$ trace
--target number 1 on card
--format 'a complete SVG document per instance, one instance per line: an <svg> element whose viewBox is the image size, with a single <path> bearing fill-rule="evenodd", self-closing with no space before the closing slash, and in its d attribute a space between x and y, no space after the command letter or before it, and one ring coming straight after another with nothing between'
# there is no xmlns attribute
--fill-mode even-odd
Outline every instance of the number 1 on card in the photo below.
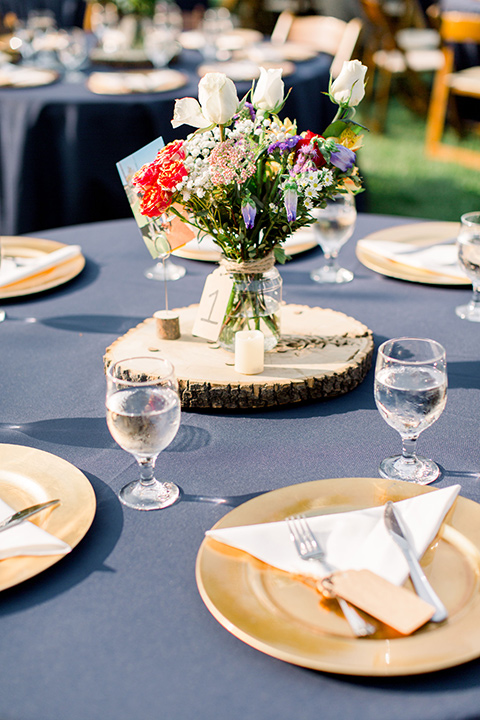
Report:
<svg viewBox="0 0 480 720"><path fill-rule="evenodd" d="M218 268L214 272L207 276L192 332L193 335L212 341L216 341L219 336L228 303L233 287L233 282L230 276L222 269Z"/></svg>

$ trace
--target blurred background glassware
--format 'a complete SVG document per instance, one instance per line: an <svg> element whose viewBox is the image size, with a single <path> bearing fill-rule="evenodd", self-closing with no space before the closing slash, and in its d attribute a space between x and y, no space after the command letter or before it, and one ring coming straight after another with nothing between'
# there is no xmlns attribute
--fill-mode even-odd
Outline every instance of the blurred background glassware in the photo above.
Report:
<svg viewBox="0 0 480 720"><path fill-rule="evenodd" d="M122 488L119 494L120 501L129 507L140 510L152 510L164 508L174 503L178 499L180 492L178 486L171 482L161 482L155 478L155 464L158 456L175 438L180 424L181 410L177 382L172 364L167 359L156 357L133 357L116 362L106 370L106 410L107 424L112 437L119 446L134 456L140 468L140 479L129 483Z"/></svg>
<svg viewBox="0 0 480 720"><path fill-rule="evenodd" d="M171 261L170 257L170 253L164 255L160 255L157 263L145 270L144 275L149 279L161 281L174 281L182 278L186 273L186 268Z"/></svg>
<svg viewBox="0 0 480 720"><path fill-rule="evenodd" d="M386 458L380 463L379 470L381 476L390 479L407 481L423 485L430 483L439 477L440 470L435 461L416 455L416 443L419 435L439 418L445 407L447 395L447 370L445 349L438 342L428 339L406 338L390 339L383 343L378 350L375 372L374 396L377 407L384 420L399 433L402 439L402 454Z"/></svg>
<svg viewBox="0 0 480 720"><path fill-rule="evenodd" d="M229 32L233 29L233 19L228 9L224 7L210 8L205 11L202 23L202 33L204 37L204 44L201 50L205 60L209 61L220 60L227 60L230 56L230 52L218 48L218 42L221 37Z"/></svg>
<svg viewBox="0 0 480 720"><path fill-rule="evenodd" d="M88 44L86 35L81 28L72 28L60 32L61 36L64 40L64 44L59 47L58 54L59 59L66 71L65 78L68 82L83 82L85 79L85 74L80 71L85 64L88 58Z"/></svg>
<svg viewBox="0 0 480 720"><path fill-rule="evenodd" d="M458 306L455 311L460 318L475 322L480 322L480 211L463 214L461 218L461 225L457 239L458 259L468 278L472 281L473 293L469 303L465 305Z"/></svg>
<svg viewBox="0 0 480 720"><path fill-rule="evenodd" d="M29 11L27 18L26 28L31 34L31 47L33 51L31 58L35 65L43 68L52 69L59 69L59 63L57 52L62 42L58 33L55 16L51 10L45 9L38 9Z"/></svg>
<svg viewBox="0 0 480 720"><path fill-rule="evenodd" d="M177 55L181 48L180 44L176 38L176 31L174 31L167 25L163 26L159 26L149 19L143 21L144 43L144 48L145 54L155 68L164 68Z"/></svg>
<svg viewBox="0 0 480 720"><path fill-rule="evenodd" d="M6 318L6 313L4 309L0 307L0 322L3 322ZM2 248L1 235L0 237L0 269L1 271L2 259Z"/></svg>
<svg viewBox="0 0 480 720"><path fill-rule="evenodd" d="M339 267L337 260L340 249L353 234L357 216L354 196L349 194L340 194L327 201L326 207L313 209L310 214L317 220L313 226L317 241L324 254L325 265L313 271L310 276L312 280L318 283L327 283L334 284L351 282L355 275L349 270Z"/></svg>

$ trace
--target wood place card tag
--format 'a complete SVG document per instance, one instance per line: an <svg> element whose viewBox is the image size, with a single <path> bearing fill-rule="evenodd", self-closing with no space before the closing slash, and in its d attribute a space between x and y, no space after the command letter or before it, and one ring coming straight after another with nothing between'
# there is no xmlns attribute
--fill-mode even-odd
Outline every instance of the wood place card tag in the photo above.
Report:
<svg viewBox="0 0 480 720"><path fill-rule="evenodd" d="M226 311L233 287L233 281L230 275L221 268L217 268L215 271L207 276L193 328L192 333L194 335L212 341L216 341L219 337Z"/></svg>
<svg viewBox="0 0 480 720"><path fill-rule="evenodd" d="M334 573L328 580L326 587L331 594L344 599L404 635L409 635L429 621L435 612L435 608L404 587L399 587L368 570L349 570L349 571Z"/></svg>

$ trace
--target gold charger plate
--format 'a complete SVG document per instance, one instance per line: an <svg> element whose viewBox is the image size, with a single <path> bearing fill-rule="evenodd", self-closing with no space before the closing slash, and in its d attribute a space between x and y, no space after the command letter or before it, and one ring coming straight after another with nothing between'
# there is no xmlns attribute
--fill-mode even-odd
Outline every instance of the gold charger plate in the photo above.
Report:
<svg viewBox="0 0 480 720"><path fill-rule="evenodd" d="M161 69L136 71L95 72L90 75L87 81L87 88L95 94L108 95L117 95L164 92L182 87L188 82L187 76L175 69Z"/></svg>
<svg viewBox="0 0 480 720"><path fill-rule="evenodd" d="M205 237L201 242L195 239L176 249L171 253L179 258L210 262L219 262L221 258L221 252L209 237ZM293 256L304 252L319 246L312 229L306 228L302 228L297 231L285 242L284 247L286 254Z"/></svg>
<svg viewBox="0 0 480 720"><path fill-rule="evenodd" d="M364 240L384 242L386 241L411 244L420 247L427 247L456 237L458 233L459 223L442 221L443 222L422 222L396 226L384 229L365 236ZM386 276L418 283L460 286L472 284L467 278L457 278L432 271L424 270L395 261L363 248L357 242L356 255L360 262L368 268Z"/></svg>
<svg viewBox="0 0 480 720"><path fill-rule="evenodd" d="M15 67L12 71L7 72L0 69L0 88L30 88L48 85L56 81L59 77L59 73L53 70L36 68L19 68Z"/></svg>
<svg viewBox="0 0 480 720"><path fill-rule="evenodd" d="M24 446L7 444L0 444L0 497L15 510L56 498L61 499L61 504L54 509L48 509L31 518L31 521L67 543L73 548L79 543L89 529L95 515L96 499L92 486L84 474L77 468L65 460L47 452ZM66 555L52 555L50 556L22 556L3 559L0 563L0 590L4 590L36 575L62 559Z"/></svg>
<svg viewBox="0 0 480 720"><path fill-rule="evenodd" d="M38 274L17 282L13 287L0 288L0 299L5 299L23 296L51 289L67 282L79 274L85 266L85 257L80 254ZM1 252L4 257L32 258L53 252L67 246L65 243L44 239L29 237L1 236Z"/></svg>
<svg viewBox="0 0 480 720"><path fill-rule="evenodd" d="M273 657L308 668L342 674L364 676L395 676L425 673L457 665L480 656L480 505L459 496L448 514L439 534L422 559L424 570L449 611L449 619L441 625L429 624L411 636L403 637L383 625L372 638L361 639L353 638L344 619L338 613L336 603L321 601L321 596L308 581L273 568L240 551L224 545L210 538L205 538L199 550L196 565L197 586L205 605L222 626L245 643ZM431 488L377 478L337 478L316 481L290 486L264 494L245 503L228 513L214 527L229 527L282 520L295 513L316 514L339 512L382 505L388 500L396 501L435 490Z"/></svg>
<svg viewBox="0 0 480 720"><path fill-rule="evenodd" d="M207 73L211 72L224 73L234 81L244 81L257 79L260 75L260 68L258 63L252 61L241 60L237 61L215 62L200 65L197 70L199 76L202 77ZM295 65L289 61L282 61L278 62L262 62L261 64L265 69L276 68L283 68L283 77L290 75L295 71Z"/></svg>

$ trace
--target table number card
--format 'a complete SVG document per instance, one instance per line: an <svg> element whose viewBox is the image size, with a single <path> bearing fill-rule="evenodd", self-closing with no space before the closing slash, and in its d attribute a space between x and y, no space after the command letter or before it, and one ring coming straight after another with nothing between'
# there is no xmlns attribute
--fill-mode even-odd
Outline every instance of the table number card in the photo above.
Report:
<svg viewBox="0 0 480 720"><path fill-rule="evenodd" d="M233 281L230 275L225 272L222 268L218 268L207 277L193 327L192 334L211 341L216 341L219 336L229 300L233 287Z"/></svg>
<svg viewBox="0 0 480 720"><path fill-rule="evenodd" d="M117 168L133 214L148 250L153 258L166 257L174 250L192 239L194 235L193 231L174 214L170 216L165 215L160 218L153 218L140 214L140 197L131 182L133 175L144 165L154 161L158 153L164 146L164 139L160 137L117 163Z"/></svg>

